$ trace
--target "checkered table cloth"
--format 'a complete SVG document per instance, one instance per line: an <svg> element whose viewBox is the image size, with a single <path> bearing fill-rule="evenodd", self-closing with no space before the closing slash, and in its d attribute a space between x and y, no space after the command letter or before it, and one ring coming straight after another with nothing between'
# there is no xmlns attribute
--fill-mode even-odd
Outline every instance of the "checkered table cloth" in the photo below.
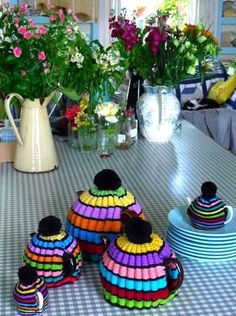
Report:
<svg viewBox="0 0 236 316"><path fill-rule="evenodd" d="M112 157L106 160L101 159L96 153L82 154L75 150L70 148L66 142L55 140L60 165L58 170L44 174L28 174L16 172L9 163L0 164L0 273L1 277L0 288L0 316L13 316L17 314L12 297L12 291L15 284L18 280L17 275L18 268L23 264L22 257L24 248L30 239L29 234L37 230L39 220L50 214L59 217L65 223L67 211L75 199L77 190L88 189L92 186L94 175L99 171L105 168L114 169L120 176L124 186L134 194L143 207L146 217L152 224L154 231L164 237L167 221L167 213L175 206L186 204L186 197L199 195L201 183L207 180L214 181L218 186L218 194L222 196L227 204L236 206L235 182L236 176L236 157L218 145L213 141L188 123L184 122L181 133L176 133L170 142L161 144L148 142L141 140L127 151L116 151ZM103 299L97 263L84 263L81 277L76 283L58 288L49 290L49 308L43 315L58 316L72 315L81 316L151 315L166 316L236 316L236 302L235 298L236 286L235 260L225 262L200 262L180 257L185 273L185 279L178 296L168 303L155 309L141 310L129 310L111 306Z"/></svg>

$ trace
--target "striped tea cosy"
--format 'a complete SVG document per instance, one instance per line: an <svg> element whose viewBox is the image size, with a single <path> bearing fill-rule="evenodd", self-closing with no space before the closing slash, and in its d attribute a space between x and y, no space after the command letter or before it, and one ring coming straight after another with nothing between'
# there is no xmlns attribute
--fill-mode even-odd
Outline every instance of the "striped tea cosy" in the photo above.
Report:
<svg viewBox="0 0 236 316"><path fill-rule="evenodd" d="M48 293L47 286L43 280L43 279L39 278L35 269L27 265L20 268L18 272L19 280L15 287L13 291L13 297L18 311L20 315L35 315L42 312L47 308L48 302Z"/></svg>
<svg viewBox="0 0 236 316"><path fill-rule="evenodd" d="M82 257L79 245L76 239L66 232L61 230L62 225L60 219L53 216L49 216L42 219L39 224L38 233L33 236L30 242L26 247L24 253L24 262L35 268L39 276L43 277L48 287L57 287L67 283L72 283L78 279L80 275L82 262Z"/></svg>
<svg viewBox="0 0 236 316"><path fill-rule="evenodd" d="M66 229L71 235L78 239L84 259L94 261L99 261L105 249L101 238L104 234L110 240L115 238L121 229L121 213L124 208L131 210L139 216L143 218L143 213L140 204L136 201L134 196L121 185L121 181L118 175L112 170L108 169L104 169L95 176L94 181L95 187L87 191L81 193L79 197L68 211Z"/></svg>
<svg viewBox="0 0 236 316"><path fill-rule="evenodd" d="M112 241L105 252L99 265L99 269L103 290L104 297L109 303L120 306L130 308L147 308L156 307L161 304L165 304L170 300L178 293L178 289L182 283L183 279L183 270L181 265L168 245L157 235L152 232L151 225L147 222L137 217L132 219L124 226L125 234L118 237Z"/></svg>
<svg viewBox="0 0 236 316"><path fill-rule="evenodd" d="M187 212L190 218L193 227L200 229L214 229L222 227L227 217L227 212L228 214L227 208L221 198L216 195L217 189L216 185L212 182L207 181L203 183L201 187L202 195L193 200L188 209Z"/></svg>

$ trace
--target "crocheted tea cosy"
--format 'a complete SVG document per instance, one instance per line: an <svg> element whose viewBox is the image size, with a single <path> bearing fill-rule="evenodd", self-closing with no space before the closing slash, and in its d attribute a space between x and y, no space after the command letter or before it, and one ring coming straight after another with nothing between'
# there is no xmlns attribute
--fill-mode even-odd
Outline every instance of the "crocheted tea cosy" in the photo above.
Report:
<svg viewBox="0 0 236 316"><path fill-rule="evenodd" d="M78 279L81 271L82 257L78 241L72 236L66 232L61 230L62 225L60 219L53 216L49 216L42 219L39 223L38 233L33 236L30 242L25 249L23 258L25 262L31 266L36 268L38 275L43 277L48 287L57 287L67 283L72 283Z"/></svg>
<svg viewBox="0 0 236 316"><path fill-rule="evenodd" d="M228 212L224 202L216 194L217 190L217 186L213 182L207 181L202 184L201 189L202 195L193 200L188 209L187 212L190 218L192 224L195 228L204 229L215 229L223 226L227 216Z"/></svg>
<svg viewBox="0 0 236 316"><path fill-rule="evenodd" d="M151 224L137 217L131 219L125 226L125 234L116 238L111 242L103 256L99 266L100 275L103 288L104 297L109 303L120 306L131 308L147 308L156 307L161 304L165 304L175 296L183 280L183 270L181 265L178 261L167 243L162 240L159 236L152 232Z"/></svg>
<svg viewBox="0 0 236 316"><path fill-rule="evenodd" d="M47 286L43 280L43 279L39 278L35 269L27 265L20 268L18 272L19 281L16 285L13 291L13 297L18 311L20 315L35 315L45 310L48 304L48 293ZM39 299L38 295L40 295L42 299L42 304L40 307Z"/></svg>
<svg viewBox="0 0 236 316"><path fill-rule="evenodd" d="M88 191L80 193L79 199L74 202L72 206L68 211L66 228L69 233L79 240L80 245L84 259L95 261L99 261L101 256L104 252L104 245L102 241L101 236L105 235L110 240L115 238L121 229L121 223L120 219L122 210L125 208L135 212L138 216L143 217L143 213L140 204L136 201L134 196L121 185L121 180L114 170L104 169L95 176L94 181L95 187L94 187Z"/></svg>

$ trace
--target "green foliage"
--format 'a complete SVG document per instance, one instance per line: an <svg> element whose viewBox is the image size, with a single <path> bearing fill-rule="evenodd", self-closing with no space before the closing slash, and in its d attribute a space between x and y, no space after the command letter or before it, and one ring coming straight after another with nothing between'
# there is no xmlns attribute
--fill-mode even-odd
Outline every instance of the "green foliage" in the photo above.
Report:
<svg viewBox="0 0 236 316"><path fill-rule="evenodd" d="M79 33L77 23L69 12L66 16L62 11L55 11L52 7L48 12L49 21L48 25L36 27L32 21L28 20L24 14L25 8L20 8L17 6L10 9L8 4L4 3L0 10L0 27L1 31L0 42L0 89L5 95L9 93L14 92L21 94L24 98L28 98L32 99L45 97L55 90L64 83L68 85L68 89L72 87L73 83L63 82L65 77L70 75L70 59L76 47L82 47L85 51L87 44L85 38ZM85 76L83 85L87 84Z"/></svg>

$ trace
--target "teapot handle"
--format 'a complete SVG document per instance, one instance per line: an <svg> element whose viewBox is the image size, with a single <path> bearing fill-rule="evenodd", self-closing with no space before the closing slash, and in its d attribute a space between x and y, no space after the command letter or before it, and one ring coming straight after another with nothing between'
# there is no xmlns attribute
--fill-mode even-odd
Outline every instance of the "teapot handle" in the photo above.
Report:
<svg viewBox="0 0 236 316"><path fill-rule="evenodd" d="M11 111L10 106L12 98L15 97L22 103L24 99L23 98L22 96L16 93L11 93L6 96L4 105L5 107L6 113L9 119L11 125L16 135L16 137L21 146L22 144L23 146L23 142L21 137L15 124Z"/></svg>
<svg viewBox="0 0 236 316"><path fill-rule="evenodd" d="M232 219L233 217L233 207L229 205L225 206L227 207L229 214L230 212L229 218L223 223L225 224L229 223Z"/></svg>
<svg viewBox="0 0 236 316"><path fill-rule="evenodd" d="M169 270L169 265L171 264L175 264L179 272L178 280L177 284L175 284L174 288L170 288L170 293L172 293L176 291L182 285L184 278L184 271L182 265L178 259L176 258L171 258L164 261L164 263L166 268L167 274Z"/></svg>
<svg viewBox="0 0 236 316"><path fill-rule="evenodd" d="M38 291L36 292L38 304L38 310L40 313L43 309L44 300L43 296L41 292Z"/></svg>

